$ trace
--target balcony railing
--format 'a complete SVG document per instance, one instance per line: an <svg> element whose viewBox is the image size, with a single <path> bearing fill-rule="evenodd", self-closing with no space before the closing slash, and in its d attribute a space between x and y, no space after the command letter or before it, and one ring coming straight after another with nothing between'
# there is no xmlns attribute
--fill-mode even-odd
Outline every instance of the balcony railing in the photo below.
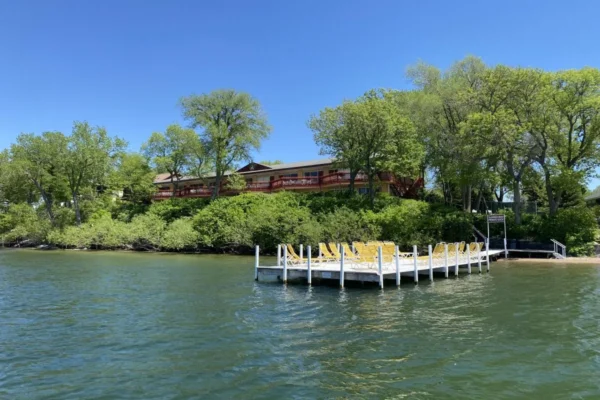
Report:
<svg viewBox="0 0 600 400"><path fill-rule="evenodd" d="M319 189L323 187L331 187L337 185L348 185L350 181L350 173L341 172L318 177L314 176L308 177L287 177L265 182L253 182L246 185L246 191L261 192L269 192L282 190L305 189ZM172 197L211 197L213 188L207 187L202 188L186 188L177 190L173 196L173 191L169 190L159 190L154 196L154 200L167 199ZM404 181L414 183L415 181L409 178L402 178L398 179L389 173L382 173L379 177L380 182L394 183ZM368 182L368 177L364 174L360 173L355 176L355 182L360 183ZM226 190L222 188L221 193L225 194Z"/></svg>

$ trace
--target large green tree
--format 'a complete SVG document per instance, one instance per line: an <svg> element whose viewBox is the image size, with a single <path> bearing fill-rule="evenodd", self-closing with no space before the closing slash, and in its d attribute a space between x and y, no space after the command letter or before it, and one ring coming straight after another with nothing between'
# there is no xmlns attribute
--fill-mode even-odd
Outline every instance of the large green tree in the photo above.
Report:
<svg viewBox="0 0 600 400"><path fill-rule="evenodd" d="M114 167L119 155L123 150L126 144L120 139L110 137L104 127L93 127L86 122L75 122L72 130L72 134L68 137L67 148L61 163L63 173L69 189L76 218L77 225L81 225L82 221L80 207L80 201L83 191L86 190L90 193L95 193L100 189L106 186L108 175Z"/></svg>
<svg viewBox="0 0 600 400"><path fill-rule="evenodd" d="M350 186L352 191L354 177L360 170L367 176L371 203L373 204L375 192L375 182L380 172L392 172L400 176L414 175L418 172L422 162L423 147L411 122L395 104L393 93L372 90L353 102L345 102L337 108L323 110L318 117L314 116L309 121L309 126L315 133L316 142L321 146L321 153L332 156L337 164L350 169L351 181Z"/></svg>
<svg viewBox="0 0 600 400"><path fill-rule="evenodd" d="M146 143L142 144L142 152L153 164L158 172L168 172L172 184L175 189L172 194L173 197L179 188L179 183L183 176L188 173L201 177L202 173L201 170L205 164L202 145L198 136L194 130L184 128L177 124L173 124L167 127L165 133L154 132Z"/></svg>
<svg viewBox="0 0 600 400"><path fill-rule="evenodd" d="M320 111L319 115L314 115L309 119L308 124L309 128L313 131L316 144L320 147L320 154L332 157L338 167L348 169L349 173L349 190L352 194L355 189L355 179L362 167L361 146L358 129L361 127L353 123L358 119L353 117L358 111L359 106L355 102L345 101L342 104L334 108L326 108Z"/></svg>
<svg viewBox="0 0 600 400"><path fill-rule="evenodd" d="M123 191L123 197L127 200L134 203L142 203L146 202L150 199L156 188L153 182L156 175L155 171L150 166L146 158L137 153L123 153L119 158L116 167L110 176L110 185L113 190L119 191Z"/></svg>
<svg viewBox="0 0 600 400"><path fill-rule="evenodd" d="M63 166L68 153L68 138L59 132L45 132L39 136L32 134L22 134L17 137L17 142L10 147L10 167L5 178L10 178L13 185L20 179L32 185L43 202L48 216L53 225L55 221L54 208L57 198L65 194L66 183Z"/></svg>
<svg viewBox="0 0 600 400"><path fill-rule="evenodd" d="M215 181L212 198L218 197L221 184L226 173L234 168L239 161L250 161L252 152L259 149L262 140L268 137L271 129L258 100L248 94L231 90L218 90L208 94L185 96L181 101L184 116L190 123L191 127L201 129L200 134L204 148L204 154L209 165L214 169Z"/></svg>

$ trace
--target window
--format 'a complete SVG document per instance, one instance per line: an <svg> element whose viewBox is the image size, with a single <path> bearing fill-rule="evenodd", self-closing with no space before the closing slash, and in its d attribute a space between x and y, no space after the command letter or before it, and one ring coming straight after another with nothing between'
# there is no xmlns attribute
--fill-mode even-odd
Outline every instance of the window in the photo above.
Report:
<svg viewBox="0 0 600 400"><path fill-rule="evenodd" d="M304 173L304 177L316 177L320 176L320 171L313 171L311 172L306 172Z"/></svg>
<svg viewBox="0 0 600 400"><path fill-rule="evenodd" d="M328 174L332 175L330 174L334 174L338 173L338 169L332 169L334 170L330 170L329 169Z"/></svg>
<svg viewBox="0 0 600 400"><path fill-rule="evenodd" d="M279 176L280 180L282 178L297 178L298 176L298 174L296 173L292 174L281 175Z"/></svg>

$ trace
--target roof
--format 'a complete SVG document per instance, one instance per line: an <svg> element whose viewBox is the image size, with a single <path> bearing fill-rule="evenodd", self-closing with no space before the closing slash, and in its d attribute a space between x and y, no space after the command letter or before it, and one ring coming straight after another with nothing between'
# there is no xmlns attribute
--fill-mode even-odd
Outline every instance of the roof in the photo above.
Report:
<svg viewBox="0 0 600 400"><path fill-rule="evenodd" d="M239 169L236 171L243 175L247 175L259 173L264 173L270 171L278 171L290 169L295 169L309 167L314 167L324 165L330 165L335 161L330 158L322 158L324 159L286 163L271 165L266 165L252 162ZM154 184L165 184L171 182L171 174L167 173L163 173L156 176L154 180ZM182 176L179 181L184 181L200 179L199 177L191 176ZM215 173L213 172L201 177L204 178L215 178ZM229 175L235 171L229 171L224 175ZM252 166L259 166L255 171Z"/></svg>
<svg viewBox="0 0 600 400"><path fill-rule="evenodd" d="M600 187L598 187L588 195L584 197L584 200L587 201L591 201L595 200L600 199Z"/></svg>

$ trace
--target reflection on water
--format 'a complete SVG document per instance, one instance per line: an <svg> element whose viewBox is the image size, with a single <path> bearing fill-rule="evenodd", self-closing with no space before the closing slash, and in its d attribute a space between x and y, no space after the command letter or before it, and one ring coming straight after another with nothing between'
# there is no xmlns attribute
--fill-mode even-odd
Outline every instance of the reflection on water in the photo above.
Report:
<svg viewBox="0 0 600 400"><path fill-rule="evenodd" d="M569 266L493 264L492 273L403 285L400 289L344 288L254 283L252 259L243 257L102 253L4 251L0 253L0 398L121 399L260 398L586 398L600 398L600 269L595 266Z"/></svg>

